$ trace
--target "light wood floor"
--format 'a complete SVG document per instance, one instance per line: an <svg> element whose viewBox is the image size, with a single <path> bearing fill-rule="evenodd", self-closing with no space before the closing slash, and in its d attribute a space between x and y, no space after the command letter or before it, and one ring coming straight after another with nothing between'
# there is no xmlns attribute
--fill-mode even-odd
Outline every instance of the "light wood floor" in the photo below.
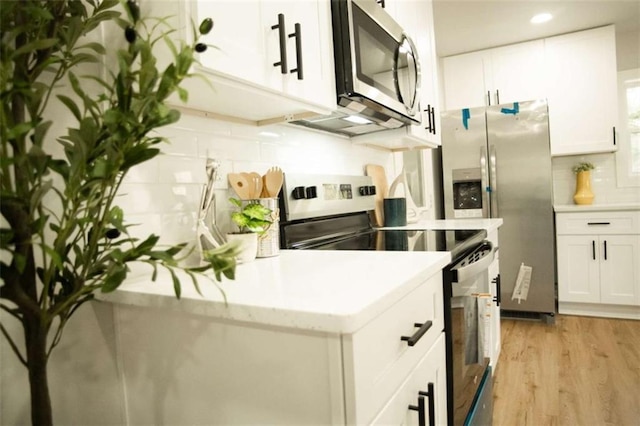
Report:
<svg viewBox="0 0 640 426"><path fill-rule="evenodd" d="M493 422L495 426L556 425L640 425L640 321L610 319L557 315L555 325L547 325L540 322L506 319L502 319L502 349L494 379L494 411Z"/></svg>

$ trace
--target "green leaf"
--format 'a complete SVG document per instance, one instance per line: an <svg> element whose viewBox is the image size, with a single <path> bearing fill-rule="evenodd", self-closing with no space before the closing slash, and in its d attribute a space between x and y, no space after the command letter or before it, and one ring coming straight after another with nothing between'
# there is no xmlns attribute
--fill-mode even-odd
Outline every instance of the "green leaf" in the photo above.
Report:
<svg viewBox="0 0 640 426"><path fill-rule="evenodd" d="M122 283L126 277L127 273L127 269L125 265L121 264L116 264L108 271L108 275L101 287L102 292L111 292L117 289Z"/></svg>
<svg viewBox="0 0 640 426"><path fill-rule="evenodd" d="M60 41L56 38L46 38L44 39L38 39L19 48L14 51L11 55L12 59L16 58L21 55L34 51L47 49L56 46Z"/></svg>
<svg viewBox="0 0 640 426"><path fill-rule="evenodd" d="M25 123L20 123L16 125L9 129L7 133L7 137L9 140L16 139L29 132L33 127L32 122L23 122Z"/></svg>
<svg viewBox="0 0 640 426"><path fill-rule="evenodd" d="M180 299L181 295L181 289L180 282L176 275L174 270L170 268L168 268L170 272L173 283L174 290L176 297L176 298Z"/></svg>
<svg viewBox="0 0 640 426"><path fill-rule="evenodd" d="M177 89L179 97L180 100L185 103L188 101L188 91L185 89L181 87L177 87Z"/></svg>
<svg viewBox="0 0 640 426"><path fill-rule="evenodd" d="M38 146L42 146L45 136L53 122L50 120L41 122L35 127L34 132L32 138L33 143Z"/></svg>
<svg viewBox="0 0 640 426"><path fill-rule="evenodd" d="M64 95L57 95L57 97L72 113L79 122L81 119L81 114L79 109L75 102L70 98Z"/></svg>
<svg viewBox="0 0 640 426"><path fill-rule="evenodd" d="M75 48L78 49L90 49L97 53L102 55L106 54L106 50L102 44L97 42L90 42L77 47Z"/></svg>
<svg viewBox="0 0 640 426"><path fill-rule="evenodd" d="M121 168L124 172L125 171L136 165L147 161L153 158L159 154L160 150L156 148L146 148L143 146L139 145L128 151L125 155L124 162Z"/></svg>

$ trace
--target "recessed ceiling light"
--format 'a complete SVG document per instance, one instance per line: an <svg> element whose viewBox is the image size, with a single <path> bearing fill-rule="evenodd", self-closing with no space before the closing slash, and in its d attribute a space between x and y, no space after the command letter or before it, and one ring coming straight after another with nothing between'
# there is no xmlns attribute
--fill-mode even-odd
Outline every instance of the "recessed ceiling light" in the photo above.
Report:
<svg viewBox="0 0 640 426"><path fill-rule="evenodd" d="M550 13L539 13L541 14L534 15L530 20L530 22L534 24L538 24L550 21L553 17Z"/></svg>

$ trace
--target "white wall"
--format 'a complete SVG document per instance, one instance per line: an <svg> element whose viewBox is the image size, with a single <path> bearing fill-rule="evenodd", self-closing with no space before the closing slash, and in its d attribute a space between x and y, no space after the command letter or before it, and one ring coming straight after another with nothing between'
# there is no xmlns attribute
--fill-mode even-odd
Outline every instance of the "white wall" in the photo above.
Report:
<svg viewBox="0 0 640 426"><path fill-rule="evenodd" d="M184 115L179 123L161 130L161 134L169 138L171 143L162 145L163 154L138 168L129 175L121 191L123 197L120 204L126 212L129 223L141 223L135 232L144 235L155 233L161 236L163 242L172 243L195 240L195 222L199 199L205 179L205 164L207 156L221 160L219 188L216 192L217 208L217 220L223 232L233 230L230 222L228 198L237 194L227 186L227 172L248 172L253 171L263 174L272 166L279 166L285 173L364 175L364 166L368 163L382 164L390 177L395 175L394 157L401 160L402 156L378 149L354 145L347 139L290 125L274 125L267 127L258 127L215 120L192 115Z"/></svg>

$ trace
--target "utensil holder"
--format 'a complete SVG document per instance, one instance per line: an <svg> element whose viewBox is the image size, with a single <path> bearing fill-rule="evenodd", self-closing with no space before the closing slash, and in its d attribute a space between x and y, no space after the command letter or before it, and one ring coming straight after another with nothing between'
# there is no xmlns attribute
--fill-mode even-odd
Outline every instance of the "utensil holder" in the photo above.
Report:
<svg viewBox="0 0 640 426"><path fill-rule="evenodd" d="M258 251L257 256L258 258L271 257L279 255L279 249L280 245L279 236L279 210L278 197L272 198L261 198L257 200L262 205L270 209L272 212L270 216L271 224L265 233L258 236Z"/></svg>

